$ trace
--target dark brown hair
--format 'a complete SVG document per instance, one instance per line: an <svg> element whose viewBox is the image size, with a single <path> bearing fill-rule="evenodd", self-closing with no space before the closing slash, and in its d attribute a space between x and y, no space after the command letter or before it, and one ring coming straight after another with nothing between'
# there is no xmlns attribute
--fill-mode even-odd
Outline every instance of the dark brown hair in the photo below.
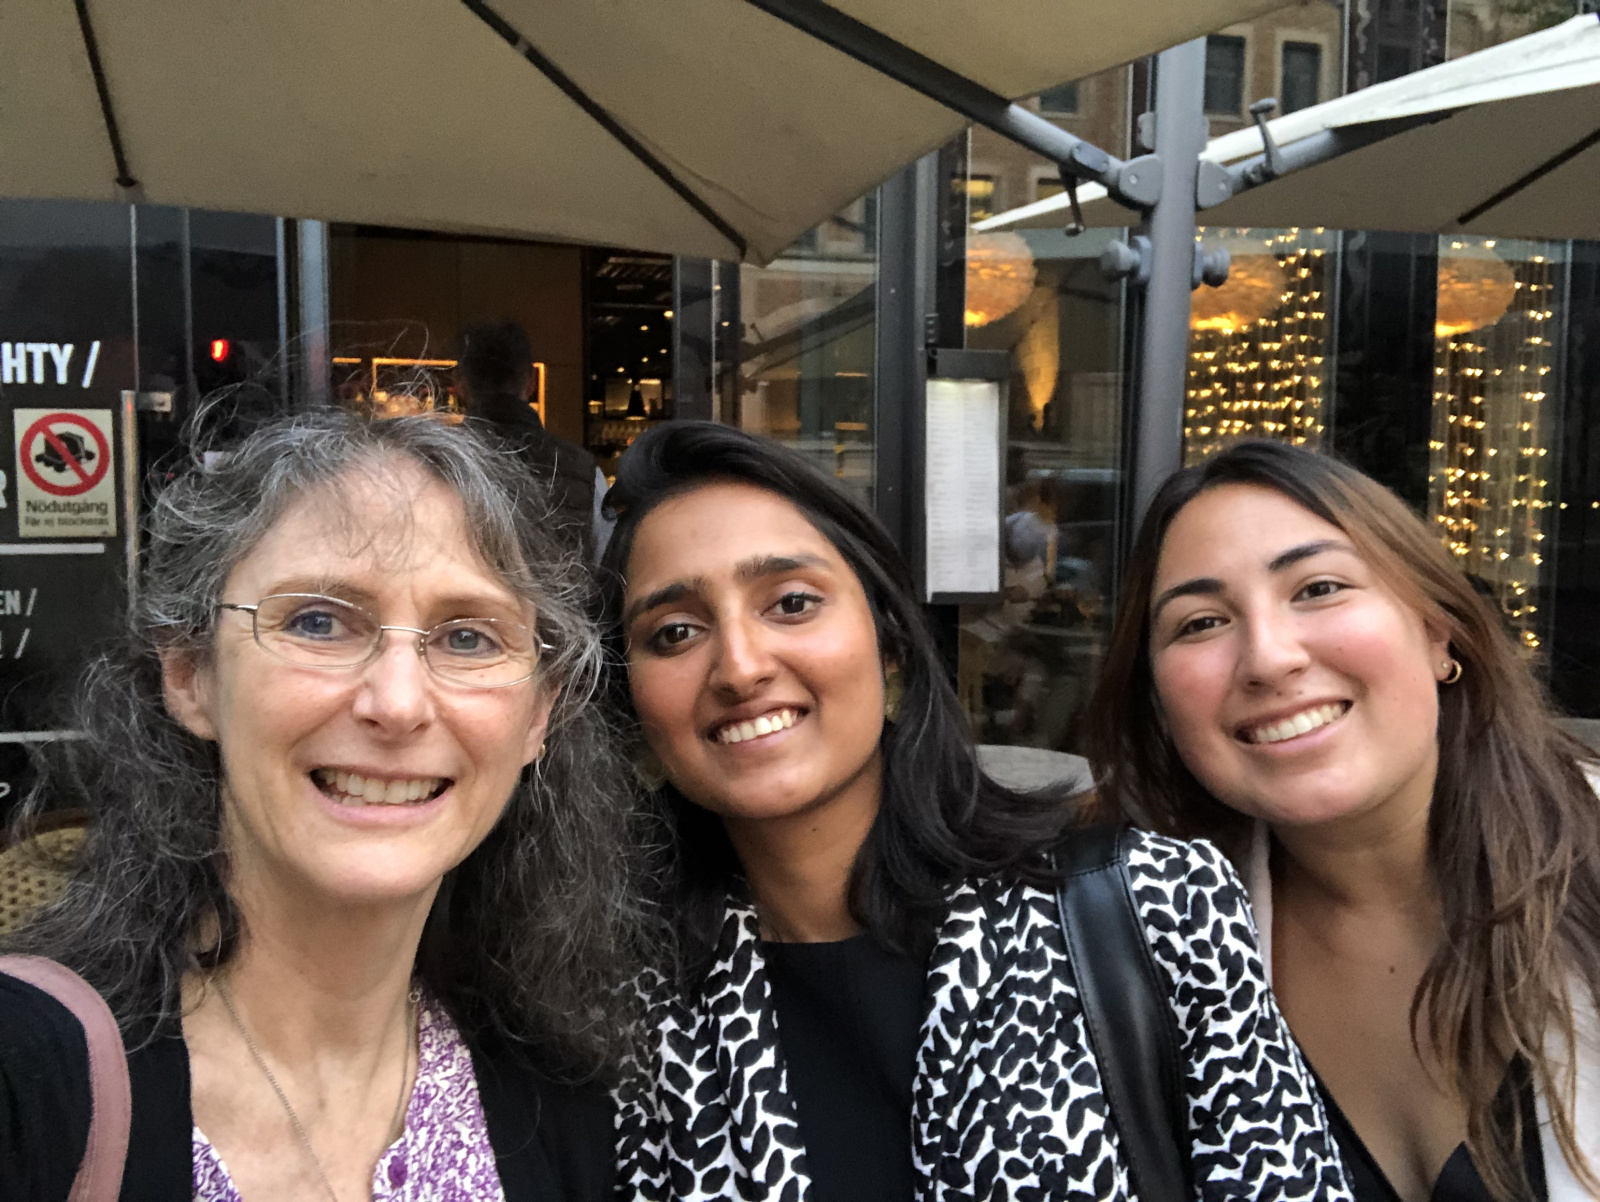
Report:
<svg viewBox="0 0 1600 1202"><path fill-rule="evenodd" d="M1559 1147L1589 1189L1600 1188L1600 1166L1585 1166L1576 1145L1572 1109L1576 1055L1569 980L1578 980L1590 1003L1600 1002L1600 805L1583 772L1593 755L1561 731L1526 660L1512 643L1493 604L1476 592L1433 531L1391 492L1338 459L1277 443L1247 441L1170 478L1153 499L1131 553L1107 659L1090 713L1089 747L1102 806L1153 830L1185 838L1210 837L1238 859L1245 849L1251 820L1212 797L1181 760L1160 718L1149 655L1149 610L1159 556L1168 527L1183 507L1206 490L1233 483L1272 489L1341 530L1398 597L1434 628L1448 632L1450 655L1462 665L1460 680L1440 689L1439 763L1428 824L1428 855L1439 893L1445 932L1412 1001L1413 1042L1429 1045L1468 1114L1467 1146L1492 1192L1503 1200L1529 1195L1519 1131L1507 1137L1494 1115L1509 1058L1521 1056L1551 1107ZM1566 1068L1547 1060L1544 1040L1550 1030L1566 1037Z"/></svg>

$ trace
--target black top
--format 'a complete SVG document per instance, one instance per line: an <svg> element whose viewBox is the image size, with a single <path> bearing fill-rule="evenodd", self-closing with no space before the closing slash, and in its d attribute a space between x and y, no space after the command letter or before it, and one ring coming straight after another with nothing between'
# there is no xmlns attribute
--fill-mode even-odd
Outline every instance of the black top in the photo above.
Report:
<svg viewBox="0 0 1600 1202"><path fill-rule="evenodd" d="M911 1202L915 1191L911 1152L912 1093L926 1001L927 964L886 951L867 934L834 943L762 943L791 1094L795 1100L815 1202Z"/></svg>
<svg viewBox="0 0 1600 1202"><path fill-rule="evenodd" d="M67 1198L85 1149L90 1108L88 1057L83 1029L64 1006L33 986L0 973L0 1199L56 1202ZM490 1139L507 1202L610 1202L616 1173L611 1101L601 1088L561 1086L540 1073L502 1042L467 1040ZM171 1202L192 1197L193 1176L189 1060L180 1032L160 1035L128 1055L132 1105L130 1141L119 1202Z"/></svg>
<svg viewBox="0 0 1600 1202"><path fill-rule="evenodd" d="M1319 1077L1317 1084L1341 1157L1355 1202L1401 1202L1401 1198ZM1547 1202L1547 1193L1534 1092L1526 1066L1517 1061L1509 1072L1494 1105L1505 1130L1513 1123L1520 1123L1525 1168L1535 1202ZM1430 1202L1494 1202L1492 1197L1464 1143L1456 1147L1443 1166L1430 1192Z"/></svg>

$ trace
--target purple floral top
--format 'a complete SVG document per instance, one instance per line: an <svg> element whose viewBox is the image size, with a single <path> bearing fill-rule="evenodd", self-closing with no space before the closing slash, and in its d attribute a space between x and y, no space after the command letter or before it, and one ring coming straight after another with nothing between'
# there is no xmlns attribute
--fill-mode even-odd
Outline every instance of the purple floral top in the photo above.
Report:
<svg viewBox="0 0 1600 1202"><path fill-rule="evenodd" d="M457 1027L442 1008L424 994L418 1017L418 1069L401 1136L380 1155L372 1182L372 1202L505 1202L469 1051ZM193 1202L243 1202L217 1150L197 1125L193 1132Z"/></svg>

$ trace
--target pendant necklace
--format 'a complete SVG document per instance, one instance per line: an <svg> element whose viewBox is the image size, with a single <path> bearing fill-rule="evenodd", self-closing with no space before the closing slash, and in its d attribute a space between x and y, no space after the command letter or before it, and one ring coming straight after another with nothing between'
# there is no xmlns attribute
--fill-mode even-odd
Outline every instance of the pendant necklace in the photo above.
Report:
<svg viewBox="0 0 1600 1202"><path fill-rule="evenodd" d="M338 1196L331 1183L301 1121L238 1012L227 988L219 979L214 984L233 1024L243 1039L252 1058L267 1080L283 1108L297 1136L332 1202L339 1202ZM412 1038L417 1022L420 989L414 985L408 993L406 1044L403 1058L400 1091L395 1110L388 1131L394 1132L397 1124L402 1124ZM384 1147L393 1142L387 1139Z"/></svg>

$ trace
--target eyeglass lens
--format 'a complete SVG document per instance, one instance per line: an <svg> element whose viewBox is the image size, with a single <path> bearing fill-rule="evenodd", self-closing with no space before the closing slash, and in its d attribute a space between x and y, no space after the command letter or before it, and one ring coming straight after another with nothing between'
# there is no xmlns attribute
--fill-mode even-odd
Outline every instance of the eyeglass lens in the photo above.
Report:
<svg viewBox="0 0 1600 1202"><path fill-rule="evenodd" d="M314 668L353 667L370 659L382 637L382 627L370 613L348 602L319 595L283 594L260 599L255 614L255 636L265 650L288 662ZM445 622L428 630L421 645L428 668L445 679L477 687L491 687L518 682L533 674L537 659L537 644L527 626L490 618L468 618Z"/></svg>

